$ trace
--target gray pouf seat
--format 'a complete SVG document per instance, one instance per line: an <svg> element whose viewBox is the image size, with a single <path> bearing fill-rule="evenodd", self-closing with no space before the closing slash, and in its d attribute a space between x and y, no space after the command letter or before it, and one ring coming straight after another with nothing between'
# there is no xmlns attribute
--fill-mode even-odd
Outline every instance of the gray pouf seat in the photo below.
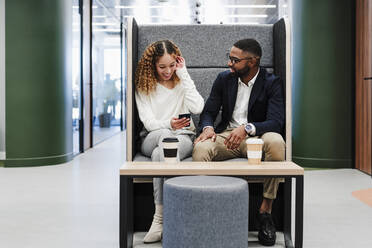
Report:
<svg viewBox="0 0 372 248"><path fill-rule="evenodd" d="M217 176L183 176L169 179L164 183L163 198L163 248L211 248L244 248L248 247L248 185L246 181L240 178Z"/></svg>

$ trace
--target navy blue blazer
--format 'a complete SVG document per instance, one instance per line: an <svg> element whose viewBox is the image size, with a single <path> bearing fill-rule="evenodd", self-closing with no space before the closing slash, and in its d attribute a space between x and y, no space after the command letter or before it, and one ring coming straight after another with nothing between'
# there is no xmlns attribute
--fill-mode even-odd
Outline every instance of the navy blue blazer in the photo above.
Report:
<svg viewBox="0 0 372 248"><path fill-rule="evenodd" d="M256 128L256 135L260 136L267 132L276 132L283 135L285 115L282 84L283 84L281 79L273 74L267 72L265 68L260 67L260 71L253 86L249 100L248 111L248 122L253 124ZM219 133L225 130L231 120L237 96L238 84L238 77L234 76L230 71L225 71L220 73L219 73L214 83L209 97L200 116L199 131L202 131L205 126L213 126L220 109L222 109L222 115L221 120L215 128L215 132Z"/></svg>

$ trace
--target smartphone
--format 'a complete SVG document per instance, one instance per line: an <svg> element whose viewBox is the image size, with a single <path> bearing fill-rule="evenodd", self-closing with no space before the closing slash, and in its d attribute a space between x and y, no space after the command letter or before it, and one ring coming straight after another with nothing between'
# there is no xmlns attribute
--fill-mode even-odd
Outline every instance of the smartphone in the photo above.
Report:
<svg viewBox="0 0 372 248"><path fill-rule="evenodd" d="M180 119L185 117L186 118L191 120L191 114L189 113L185 113L187 114L181 114L177 117ZM191 124L187 125L187 127L191 126L189 125Z"/></svg>

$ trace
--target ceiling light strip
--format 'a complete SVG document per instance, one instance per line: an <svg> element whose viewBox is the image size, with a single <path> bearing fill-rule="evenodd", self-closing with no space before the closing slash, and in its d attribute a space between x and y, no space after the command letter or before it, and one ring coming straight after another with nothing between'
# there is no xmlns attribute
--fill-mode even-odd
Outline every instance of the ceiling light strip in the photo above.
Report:
<svg viewBox="0 0 372 248"><path fill-rule="evenodd" d="M223 22L223 24L230 25L237 25L235 24L242 25L257 25L261 23L258 22Z"/></svg>
<svg viewBox="0 0 372 248"><path fill-rule="evenodd" d="M93 32L120 32L120 29L103 29L93 28Z"/></svg>
<svg viewBox="0 0 372 248"><path fill-rule="evenodd" d="M78 6L72 6L73 9L78 9L80 7ZM97 9L98 7L99 6L94 6L96 5L92 6L93 9Z"/></svg>
<svg viewBox="0 0 372 248"><path fill-rule="evenodd" d="M233 14L231 15L225 15L225 17L237 17L252 18L266 18L269 16L266 14L245 14L247 15L241 14Z"/></svg>
<svg viewBox="0 0 372 248"><path fill-rule="evenodd" d="M154 9L169 8L182 8L177 6L172 5L158 6L126 6L118 5L114 7L117 9L127 9L144 8Z"/></svg>
<svg viewBox="0 0 372 248"><path fill-rule="evenodd" d="M120 25L119 21L118 23L92 23L93 26L120 26Z"/></svg>
<svg viewBox="0 0 372 248"><path fill-rule="evenodd" d="M170 20L174 20L172 18L164 17L166 16L155 15L151 15L147 17L152 18L158 18ZM134 17L137 18L141 18L139 17L138 17L130 15L125 15L122 17L126 18L130 18Z"/></svg>
<svg viewBox="0 0 372 248"><path fill-rule="evenodd" d="M227 8L275 8L278 6L274 5L225 5L222 7Z"/></svg>

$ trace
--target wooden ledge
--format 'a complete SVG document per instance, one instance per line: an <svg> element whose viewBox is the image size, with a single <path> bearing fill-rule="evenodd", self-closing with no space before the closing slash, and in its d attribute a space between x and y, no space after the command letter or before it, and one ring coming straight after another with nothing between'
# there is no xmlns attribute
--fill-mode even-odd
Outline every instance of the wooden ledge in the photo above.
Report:
<svg viewBox="0 0 372 248"><path fill-rule="evenodd" d="M133 183L140 184L146 184L153 183L153 178L151 177L144 178L142 177L137 177L133 178ZM263 183L264 181L264 179L262 178L246 178L246 176L240 176L238 177L244 179L249 183ZM284 180L285 179L281 178L280 183L284 182Z"/></svg>
<svg viewBox="0 0 372 248"><path fill-rule="evenodd" d="M151 176L184 175L254 175L258 176L277 175L304 175L304 169L293 162L284 161L278 162L263 162L260 164L249 164L246 162L228 162L224 161L222 162L183 162L175 163L153 162L126 162L120 169L120 175L137 176Z"/></svg>

